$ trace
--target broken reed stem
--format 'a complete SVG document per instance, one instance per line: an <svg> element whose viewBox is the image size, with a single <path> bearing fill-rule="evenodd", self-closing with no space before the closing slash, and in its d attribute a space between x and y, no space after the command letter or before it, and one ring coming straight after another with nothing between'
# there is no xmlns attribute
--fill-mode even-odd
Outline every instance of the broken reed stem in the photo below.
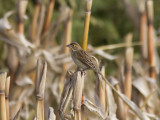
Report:
<svg viewBox="0 0 160 120"><path fill-rule="evenodd" d="M7 77L5 85L5 96L6 110L6 116L7 120L10 120L10 116L9 118L10 115L9 108L9 101L8 96L9 98L9 93L10 81L10 77Z"/></svg>
<svg viewBox="0 0 160 120"><path fill-rule="evenodd" d="M141 12L140 21L140 38L139 39L142 44L141 47L141 54L143 59L146 60L147 58L147 43L146 45L147 41L147 30L146 32L147 26L147 21L146 14L144 11L142 14Z"/></svg>
<svg viewBox="0 0 160 120"><path fill-rule="evenodd" d="M154 79L156 78L155 63L155 56L154 47L155 49L154 40L154 35L153 20L153 1L151 0L147 0L146 3L147 16L148 30L148 56L149 68L150 66L149 71L149 76Z"/></svg>
<svg viewBox="0 0 160 120"><path fill-rule="evenodd" d="M42 59L38 59L37 63L37 67L36 82L36 94L37 104L36 115L36 119L39 120L44 120L44 94L45 86L46 78L47 68L47 64L46 62L41 60Z"/></svg>
<svg viewBox="0 0 160 120"><path fill-rule="evenodd" d="M45 33L45 32L48 28L50 24L51 19L54 8L55 2L55 0L50 0L50 2L48 8L46 17L43 28L42 33L42 34Z"/></svg>
<svg viewBox="0 0 160 120"><path fill-rule="evenodd" d="M7 73L5 71L4 73L0 73L0 120L7 120L6 111L5 97L5 85Z"/></svg>
<svg viewBox="0 0 160 120"><path fill-rule="evenodd" d="M84 25L83 34L82 47L85 51L87 50L88 38L89 28L90 20L91 10L92 4L92 0L86 0L86 9L85 18Z"/></svg>
<svg viewBox="0 0 160 120"><path fill-rule="evenodd" d="M74 82L73 97L73 102L74 108L73 106L74 110L74 120L81 120L81 107L82 99L82 95L84 84L84 72L81 72L79 71L75 73L74 76Z"/></svg>
<svg viewBox="0 0 160 120"><path fill-rule="evenodd" d="M124 92L126 96L129 100L131 99L132 87L132 69L133 55L133 48L130 47L131 42L132 38L132 34L128 34L126 37L126 42L128 45L127 49L126 47L125 56L125 79L124 88ZM128 105L126 105L126 114L128 114Z"/></svg>
<svg viewBox="0 0 160 120"><path fill-rule="evenodd" d="M44 99L37 98L37 107L36 116L36 120L44 120Z"/></svg>
<svg viewBox="0 0 160 120"><path fill-rule="evenodd" d="M40 11L41 4L40 0L36 0L36 2L33 16L31 30L31 36L30 36L33 43L36 35L36 31L38 18Z"/></svg>
<svg viewBox="0 0 160 120"><path fill-rule="evenodd" d="M113 96L114 94L115 101L117 104L117 111L116 115L117 113L117 118L121 120L126 120L126 114L124 113L126 113L124 108L125 104L124 103L119 97L114 90L112 90L113 92ZM117 81L113 79L111 79L111 82L113 86L114 86L117 91L121 92L118 81Z"/></svg>
<svg viewBox="0 0 160 120"><path fill-rule="evenodd" d="M105 82L101 76L99 74L98 77L99 75L98 80L98 94L100 102L104 109L105 112L106 108L106 98L104 97L108 97L106 95L106 86ZM105 67L103 66L101 70L101 72L105 78Z"/></svg>

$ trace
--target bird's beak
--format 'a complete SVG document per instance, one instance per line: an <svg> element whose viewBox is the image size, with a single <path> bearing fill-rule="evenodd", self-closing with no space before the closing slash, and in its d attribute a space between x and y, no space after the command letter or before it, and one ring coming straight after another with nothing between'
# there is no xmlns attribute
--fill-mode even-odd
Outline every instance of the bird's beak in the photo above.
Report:
<svg viewBox="0 0 160 120"><path fill-rule="evenodd" d="M66 47L70 47L70 44L69 44L67 45L66 46Z"/></svg>

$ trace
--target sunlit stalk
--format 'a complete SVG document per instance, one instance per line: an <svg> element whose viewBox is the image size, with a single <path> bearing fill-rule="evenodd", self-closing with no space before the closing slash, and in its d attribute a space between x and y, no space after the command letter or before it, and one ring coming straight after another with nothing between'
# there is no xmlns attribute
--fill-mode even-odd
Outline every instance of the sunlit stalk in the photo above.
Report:
<svg viewBox="0 0 160 120"><path fill-rule="evenodd" d="M132 34L128 34L126 38L126 42L128 45L127 49L126 47L125 56L125 79L124 88L124 92L128 99L131 99L132 89L132 70L133 56L133 48L130 47L130 46L132 39ZM128 107L126 104L126 114L128 114Z"/></svg>
<svg viewBox="0 0 160 120"><path fill-rule="evenodd" d="M91 12L92 0L86 0L86 9L85 18L84 25L83 34L82 47L85 51L87 50L88 38L89 29L90 19Z"/></svg>
<svg viewBox="0 0 160 120"><path fill-rule="evenodd" d="M36 35L36 31L38 18L40 11L41 2L38 0L36 0L36 2L33 16L31 30L31 36L30 36L32 41L34 42L35 37Z"/></svg>
<svg viewBox="0 0 160 120"><path fill-rule="evenodd" d="M154 18L153 13L153 1L151 0L147 0L146 3L147 16L148 30L148 56L149 68L150 66L149 71L149 76L154 79L156 78L155 63L155 55L154 48L155 50L154 39L154 35L153 20L153 16Z"/></svg>
<svg viewBox="0 0 160 120"><path fill-rule="evenodd" d="M7 73L0 73L0 120L7 120L6 111L5 97L5 85Z"/></svg>
<svg viewBox="0 0 160 120"><path fill-rule="evenodd" d="M42 34L45 33L45 32L48 28L50 24L51 19L54 8L55 2L55 0L50 0L50 2L48 8L46 17L43 28L42 33Z"/></svg>
<svg viewBox="0 0 160 120"><path fill-rule="evenodd" d="M7 120L10 120L10 113L9 110L10 112L9 107L9 95L10 81L10 77L7 77L5 85L5 96L6 110L6 114Z"/></svg>

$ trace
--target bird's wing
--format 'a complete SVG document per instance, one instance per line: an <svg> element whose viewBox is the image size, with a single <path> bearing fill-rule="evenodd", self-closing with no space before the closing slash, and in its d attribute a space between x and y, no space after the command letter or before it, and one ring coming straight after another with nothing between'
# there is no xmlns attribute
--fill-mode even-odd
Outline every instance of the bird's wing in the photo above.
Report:
<svg viewBox="0 0 160 120"><path fill-rule="evenodd" d="M75 52L75 57L81 62L85 65L89 67L90 68L94 69L95 70L96 69L94 64L92 60L92 57L87 54L84 50L78 50L76 51Z"/></svg>

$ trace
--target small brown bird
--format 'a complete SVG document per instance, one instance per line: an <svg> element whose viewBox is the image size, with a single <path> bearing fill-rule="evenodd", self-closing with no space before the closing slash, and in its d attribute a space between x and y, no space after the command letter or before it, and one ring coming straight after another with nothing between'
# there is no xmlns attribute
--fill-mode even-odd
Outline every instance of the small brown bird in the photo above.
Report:
<svg viewBox="0 0 160 120"><path fill-rule="evenodd" d="M82 49L78 43L74 42L66 46L70 48L70 52L73 60L76 65L77 65L78 69L79 70L84 71L88 69L93 69L94 72L99 73L100 73L100 71L99 67L98 62L95 57L88 55L87 52Z"/></svg>

